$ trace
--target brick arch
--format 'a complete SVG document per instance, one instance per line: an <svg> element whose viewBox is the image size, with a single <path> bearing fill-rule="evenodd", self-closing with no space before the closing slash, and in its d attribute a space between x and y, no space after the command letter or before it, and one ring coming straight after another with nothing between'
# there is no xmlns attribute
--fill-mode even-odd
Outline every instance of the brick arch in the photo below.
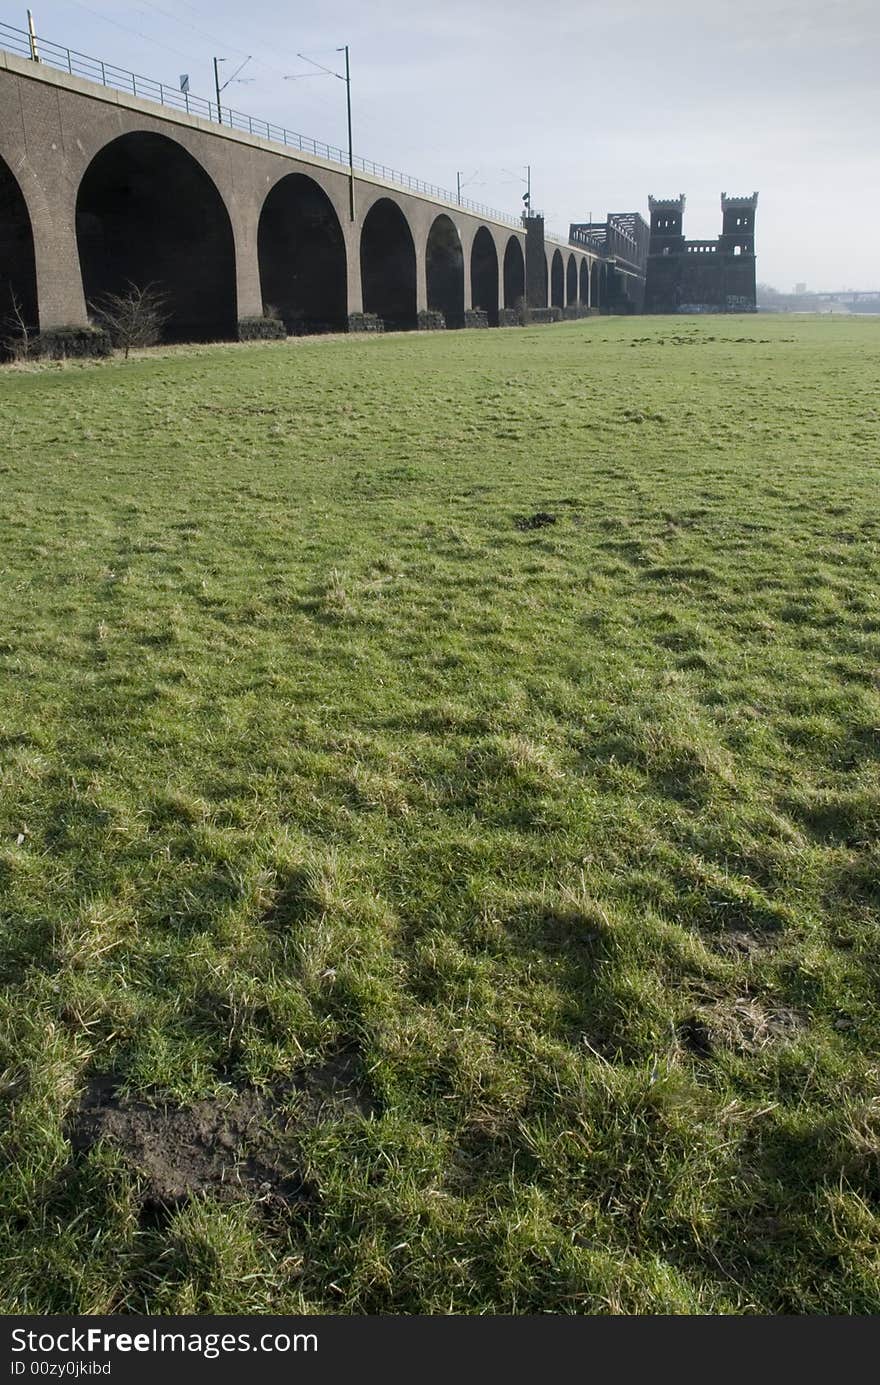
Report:
<svg viewBox="0 0 880 1385"><path fill-rule="evenodd" d="M402 330L414 328L417 322L417 271L415 239L406 213L395 199L381 195L373 201L363 219L359 245L364 311L379 316L390 330Z"/></svg>
<svg viewBox="0 0 880 1385"><path fill-rule="evenodd" d="M504 251L503 266L503 282L504 306L509 309L516 308L525 301L526 290L525 257L521 239L512 233L508 238Z"/></svg>
<svg viewBox="0 0 880 1385"><path fill-rule="evenodd" d="M576 305L578 300L578 274L576 257L573 253L569 255L566 270L566 304L570 306Z"/></svg>
<svg viewBox="0 0 880 1385"><path fill-rule="evenodd" d="M588 305L590 301L590 266L587 257L581 257L579 265L579 303L584 306Z"/></svg>
<svg viewBox="0 0 880 1385"><path fill-rule="evenodd" d="M0 321L10 319L11 333L17 332L15 320L19 314L26 327L31 330L38 328L38 314L36 260L32 220L23 189L7 163L0 157Z"/></svg>
<svg viewBox="0 0 880 1385"><path fill-rule="evenodd" d="M565 273L562 252L557 248L552 253L550 272L550 302L551 306L563 307L565 302Z"/></svg>
<svg viewBox="0 0 880 1385"><path fill-rule="evenodd" d="M99 300L103 294L121 292L130 281L141 287L153 283L166 296L169 318L165 331L170 340L205 340L231 338L237 334L235 243L229 213L219 189L200 161L179 142L153 130L134 130L110 140L95 153L81 177L76 193L75 226L84 296L88 304Z"/></svg>
<svg viewBox="0 0 880 1385"><path fill-rule="evenodd" d="M448 328L457 328L464 325L465 298L465 272L462 242L458 227L448 213L442 212L433 219L427 238L425 250L425 266L428 309L442 312Z"/></svg>
<svg viewBox="0 0 880 1385"><path fill-rule="evenodd" d="M296 170L277 179L268 192L259 211L257 238L262 305L276 309L289 332L311 332L325 330L343 330L347 323L347 255L345 238L338 213L330 196L315 179Z"/></svg>
<svg viewBox="0 0 880 1385"><path fill-rule="evenodd" d="M474 308L481 308L486 311L490 326L497 326L499 319L499 261L495 238L487 227L481 225L477 230L471 243L470 260L470 271L472 303Z"/></svg>

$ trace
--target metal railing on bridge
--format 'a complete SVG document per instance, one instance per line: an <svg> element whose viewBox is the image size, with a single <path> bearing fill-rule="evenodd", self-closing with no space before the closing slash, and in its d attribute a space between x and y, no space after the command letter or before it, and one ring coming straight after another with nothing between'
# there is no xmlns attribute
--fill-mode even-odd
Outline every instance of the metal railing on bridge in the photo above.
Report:
<svg viewBox="0 0 880 1385"><path fill-rule="evenodd" d="M286 128L234 110L210 100L116 66L37 36L35 42L39 62L74 76L79 76L116 90L181 111L325 160L349 169L348 154L343 150ZM354 156L352 162L355 169L396 185L521 230L521 218L464 198L459 199L454 193L372 160ZM0 23L0 47L18 56L33 59L29 32Z"/></svg>

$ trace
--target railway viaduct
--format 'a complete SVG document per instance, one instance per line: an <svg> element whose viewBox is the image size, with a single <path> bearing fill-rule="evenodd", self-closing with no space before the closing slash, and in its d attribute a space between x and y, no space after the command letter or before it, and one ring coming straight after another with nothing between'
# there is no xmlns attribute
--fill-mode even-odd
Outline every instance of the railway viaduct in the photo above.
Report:
<svg viewBox="0 0 880 1385"><path fill-rule="evenodd" d="M373 315L392 329L445 320L447 326L504 322L517 303L581 311L600 307L603 265L594 253L546 237L540 216L523 224L463 207L437 190L412 190L379 173L350 170L338 162L275 140L166 105L115 88L0 49L0 318L9 310L13 290L29 322L42 329L88 322L88 304L129 282L162 284L169 298L169 335L182 340L235 339L241 319L260 316L271 304L289 331L348 330Z"/></svg>

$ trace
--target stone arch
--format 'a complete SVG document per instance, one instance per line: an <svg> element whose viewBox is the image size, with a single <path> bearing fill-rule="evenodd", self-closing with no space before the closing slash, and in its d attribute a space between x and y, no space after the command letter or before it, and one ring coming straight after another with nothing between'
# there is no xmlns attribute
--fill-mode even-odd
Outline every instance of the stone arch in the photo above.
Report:
<svg viewBox="0 0 880 1385"><path fill-rule="evenodd" d="M579 271L579 301L581 305L587 306L589 303L589 288L590 274L589 263L586 258L582 258L580 262Z"/></svg>
<svg viewBox="0 0 880 1385"><path fill-rule="evenodd" d="M339 220L330 198L314 180L304 174L292 173L280 179L268 193L261 211L258 228L258 253L262 304L276 309L289 333L344 330L347 325L347 271L345 241Z"/></svg>
<svg viewBox="0 0 880 1385"><path fill-rule="evenodd" d="M506 245L503 264L503 284L504 306L508 308L516 308L525 298L525 263L522 247L518 237L511 234Z"/></svg>
<svg viewBox="0 0 880 1385"><path fill-rule="evenodd" d="M458 328L464 325L464 259L459 234L452 220L442 213L435 218L428 235L426 247L426 277L428 309L442 312L448 328Z"/></svg>
<svg viewBox="0 0 880 1385"><path fill-rule="evenodd" d="M553 254L551 263L550 286L551 293L550 298L551 306L564 307L565 303L565 274L563 260L560 250L556 249Z"/></svg>
<svg viewBox="0 0 880 1385"><path fill-rule="evenodd" d="M130 282L142 287L153 283L166 297L169 316L164 335L170 340L213 340L237 336L235 249L230 217L220 192L201 164L176 141L158 133L139 131L116 137L95 155L80 181L76 205L76 233L85 300L90 305L107 293L121 292Z"/></svg>
<svg viewBox="0 0 880 1385"><path fill-rule="evenodd" d="M617 268L612 266L608 270L605 301L611 311L621 311L621 301L623 297L624 282L623 277Z"/></svg>
<svg viewBox="0 0 880 1385"><path fill-rule="evenodd" d="M569 257L566 272L566 303L571 306L576 305L578 300L578 274L576 257L572 253Z"/></svg>
<svg viewBox="0 0 880 1385"><path fill-rule="evenodd" d="M6 162L0 157L0 322L16 318L18 312L30 332L38 327L38 302L34 242L30 216L21 187ZM16 323L10 320L10 334L16 334Z"/></svg>
<svg viewBox="0 0 880 1385"><path fill-rule="evenodd" d="M494 239L487 227L481 225L476 234L472 245L470 263L472 302L474 308L480 308L486 311L490 326L497 326L499 320L498 257Z"/></svg>
<svg viewBox="0 0 880 1385"><path fill-rule="evenodd" d="M592 264L590 272L591 284L591 306L595 309L600 308L600 288L599 265L598 261L594 260Z"/></svg>
<svg viewBox="0 0 880 1385"><path fill-rule="evenodd" d="M360 241L360 251L364 312L380 316L388 330L406 330L414 328L417 322L416 255L412 233L405 215L397 203L389 198L380 198L371 207L363 223Z"/></svg>

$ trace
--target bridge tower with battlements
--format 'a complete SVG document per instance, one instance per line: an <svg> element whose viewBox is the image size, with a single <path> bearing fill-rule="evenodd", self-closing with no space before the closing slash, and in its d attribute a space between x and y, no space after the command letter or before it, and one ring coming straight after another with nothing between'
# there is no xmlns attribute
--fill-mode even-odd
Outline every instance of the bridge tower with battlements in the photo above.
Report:
<svg viewBox="0 0 880 1385"><path fill-rule="evenodd" d="M685 195L670 199L649 198L651 225L646 280L645 311L649 313L727 313L756 311L755 219L758 197L756 192L748 196L730 197L725 192L721 194L722 232L716 240L687 240L684 235Z"/></svg>

